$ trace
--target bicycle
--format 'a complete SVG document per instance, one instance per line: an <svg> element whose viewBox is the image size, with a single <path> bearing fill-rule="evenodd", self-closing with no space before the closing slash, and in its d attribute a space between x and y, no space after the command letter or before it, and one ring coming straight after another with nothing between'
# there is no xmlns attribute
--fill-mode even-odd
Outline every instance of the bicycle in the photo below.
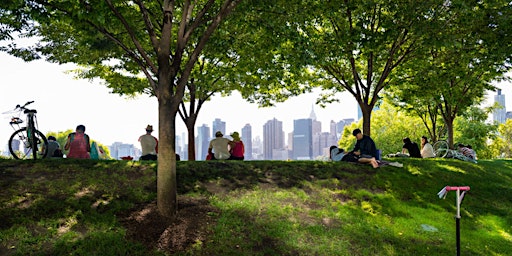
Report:
<svg viewBox="0 0 512 256"><path fill-rule="evenodd" d="M9 139L8 144L11 155L16 159L31 159L35 160L39 157L44 158L47 156L48 143L47 139L42 132L38 131L38 127L36 115L37 111L34 109L28 109L27 106L35 101L30 101L21 106L17 105L14 110L5 113L17 113L19 116L12 116L9 123L14 130L15 130ZM19 117L22 111L27 117L27 127L19 127L24 121Z"/></svg>
<svg viewBox="0 0 512 256"><path fill-rule="evenodd" d="M450 149L448 143L445 141L441 140L436 142L435 142L433 146L435 157L444 158L453 158L465 161L476 163L476 160L472 158L466 156L457 150Z"/></svg>

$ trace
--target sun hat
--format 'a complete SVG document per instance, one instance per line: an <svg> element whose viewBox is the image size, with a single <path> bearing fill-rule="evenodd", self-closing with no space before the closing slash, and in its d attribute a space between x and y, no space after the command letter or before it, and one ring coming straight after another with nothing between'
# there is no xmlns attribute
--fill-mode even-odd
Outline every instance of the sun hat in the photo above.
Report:
<svg viewBox="0 0 512 256"><path fill-rule="evenodd" d="M153 131L153 126L151 125L147 125L146 130L147 131Z"/></svg>
<svg viewBox="0 0 512 256"><path fill-rule="evenodd" d="M221 131L217 131L215 134L215 137L222 137L223 135Z"/></svg>
<svg viewBox="0 0 512 256"><path fill-rule="evenodd" d="M235 140L240 140L239 133L237 132L233 132L233 133L229 135Z"/></svg>

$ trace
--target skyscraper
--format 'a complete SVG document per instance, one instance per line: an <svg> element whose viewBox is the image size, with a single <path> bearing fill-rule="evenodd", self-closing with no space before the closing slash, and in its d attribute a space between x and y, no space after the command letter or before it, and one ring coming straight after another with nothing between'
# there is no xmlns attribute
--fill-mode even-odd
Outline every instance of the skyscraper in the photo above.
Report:
<svg viewBox="0 0 512 256"><path fill-rule="evenodd" d="M292 158L296 160L308 160L313 158L313 145L312 136L313 120L308 118L309 119L300 119L294 120L293 143Z"/></svg>
<svg viewBox="0 0 512 256"><path fill-rule="evenodd" d="M316 115L314 111L314 107L312 106L311 112L309 117L312 121L312 135L319 134L322 132L321 122L319 121L317 121Z"/></svg>
<svg viewBox="0 0 512 256"><path fill-rule="evenodd" d="M131 156L137 158L141 156L141 151L138 149L132 144L128 144L120 142L114 142L109 148L110 152L110 156L114 159L120 160L122 158L120 157Z"/></svg>
<svg viewBox="0 0 512 256"><path fill-rule="evenodd" d="M212 131L211 136L212 138L215 137L215 133L218 131L221 131L223 135L226 135L226 123L220 119L218 118L216 118L212 123Z"/></svg>
<svg viewBox="0 0 512 256"><path fill-rule="evenodd" d="M199 160L205 160L207 155L210 138L209 133L210 135L210 128L205 124L201 125L203 126L198 127L196 140L196 159Z"/></svg>
<svg viewBox="0 0 512 256"><path fill-rule="evenodd" d="M241 140L243 141L245 150L245 160L251 160L252 158L252 128L250 124L247 124L242 128L241 133Z"/></svg>
<svg viewBox="0 0 512 256"><path fill-rule="evenodd" d="M284 150L284 134L282 126L282 122L274 118L274 119L268 121L264 124L263 129L263 159L268 160L273 160L273 150Z"/></svg>
<svg viewBox="0 0 512 256"><path fill-rule="evenodd" d="M505 95L503 94L501 94L501 89L498 89L497 91L497 95L494 96L494 102L499 104L502 107L498 109L495 109L493 112L493 121L497 122L499 124L505 123L506 119L506 115L507 111L506 110L505 99Z"/></svg>

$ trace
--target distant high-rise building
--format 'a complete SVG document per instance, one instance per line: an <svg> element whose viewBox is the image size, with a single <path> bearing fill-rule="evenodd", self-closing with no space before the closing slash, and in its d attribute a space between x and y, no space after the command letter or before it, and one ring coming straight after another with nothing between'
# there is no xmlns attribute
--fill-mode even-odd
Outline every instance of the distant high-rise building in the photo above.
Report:
<svg viewBox="0 0 512 256"><path fill-rule="evenodd" d="M340 138L338 137L340 133L338 133L336 129L337 125L335 121L333 120L330 121L330 126L328 127L330 127L329 131L331 135L335 136L336 138Z"/></svg>
<svg viewBox="0 0 512 256"><path fill-rule="evenodd" d="M506 119L512 119L512 111L507 111L506 114Z"/></svg>
<svg viewBox="0 0 512 256"><path fill-rule="evenodd" d="M263 129L263 159L268 160L273 160L273 150L282 150L284 147L284 134L282 126L282 122L274 118L274 119L268 121L264 124Z"/></svg>
<svg viewBox="0 0 512 256"><path fill-rule="evenodd" d="M252 128L250 124L247 124L242 128L241 133L241 140L243 141L245 150L244 159L247 160L252 160L252 152L253 154L252 145Z"/></svg>
<svg viewBox="0 0 512 256"><path fill-rule="evenodd" d="M494 102L499 104L502 107L498 109L495 109L493 112L493 121L497 122L499 124L505 123L506 119L506 114L507 114L505 102L505 95L503 94L501 94L501 89L498 89L497 91L497 95L494 96Z"/></svg>
<svg viewBox="0 0 512 256"><path fill-rule="evenodd" d="M293 132L291 132L287 134L287 148L289 151L293 150Z"/></svg>
<svg viewBox="0 0 512 256"><path fill-rule="evenodd" d="M187 160L189 159L188 154L188 133L182 132L181 137L182 138L180 141L181 152L179 153L181 161L182 160Z"/></svg>
<svg viewBox="0 0 512 256"><path fill-rule="evenodd" d="M213 121L212 126L212 131L211 136L212 138L215 137L215 133L218 131L221 131L223 135L226 135L226 122L222 121L218 118L217 118Z"/></svg>
<svg viewBox="0 0 512 256"><path fill-rule="evenodd" d="M12 150L17 151L21 150L20 149L20 142L21 144L20 140L16 139L13 139L11 145ZM9 142L7 145L7 151L9 151L8 146ZM10 155L10 152L9 153Z"/></svg>
<svg viewBox="0 0 512 256"><path fill-rule="evenodd" d="M205 160L208 152L208 148L210 140L210 128L205 124L201 125L203 126L198 127L196 139L195 143L196 145L196 159L199 160Z"/></svg>
<svg viewBox="0 0 512 256"><path fill-rule="evenodd" d="M314 108L312 105L312 111L311 109L310 117L309 117L312 121L312 133L313 135L318 134L322 132L321 122L319 121L317 121L315 111L314 113Z"/></svg>
<svg viewBox="0 0 512 256"><path fill-rule="evenodd" d="M257 137L252 141L252 157L250 157L254 160L262 160L263 158L263 144L261 139L259 136L255 136Z"/></svg>
<svg viewBox="0 0 512 256"><path fill-rule="evenodd" d="M312 159L313 155L312 134L313 124L312 119L300 119L294 120L293 141L292 158L296 160L307 160Z"/></svg>
<svg viewBox="0 0 512 256"><path fill-rule="evenodd" d="M338 137L338 139L340 139L343 131L344 127L353 123L354 121L355 123L355 119L351 118L347 118L349 119L343 119L339 121L336 125L336 133Z"/></svg>
<svg viewBox="0 0 512 256"><path fill-rule="evenodd" d="M120 160L121 158L126 156L130 156L136 159L138 159L141 155L141 151L132 144L127 144L120 142L114 142L109 148L110 152L110 156L114 159Z"/></svg>
<svg viewBox="0 0 512 256"><path fill-rule="evenodd" d="M331 134L330 132L324 132L317 134L313 135L313 158L315 159L319 156L325 156L325 152L327 151L328 153L328 148L333 145L337 145L337 139L335 134Z"/></svg>

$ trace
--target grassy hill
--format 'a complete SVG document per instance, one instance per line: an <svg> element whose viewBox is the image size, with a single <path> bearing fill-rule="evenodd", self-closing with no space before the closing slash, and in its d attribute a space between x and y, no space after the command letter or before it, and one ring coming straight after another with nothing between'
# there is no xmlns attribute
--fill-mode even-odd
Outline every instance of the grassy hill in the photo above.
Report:
<svg viewBox="0 0 512 256"><path fill-rule="evenodd" d="M437 192L447 185L472 187L461 205L461 255L512 255L512 160L481 161L477 164L448 159L410 159L396 158L405 166L401 168L389 166L373 169L369 166L346 163L313 161L261 161L227 162L217 161L179 162L177 171L179 190L177 218L173 223L159 217L156 211L156 164L124 161L69 160L19 161L0 159L0 255L430 255L452 255L456 254L455 222L456 206L454 192L450 192L445 200L438 198Z"/></svg>

